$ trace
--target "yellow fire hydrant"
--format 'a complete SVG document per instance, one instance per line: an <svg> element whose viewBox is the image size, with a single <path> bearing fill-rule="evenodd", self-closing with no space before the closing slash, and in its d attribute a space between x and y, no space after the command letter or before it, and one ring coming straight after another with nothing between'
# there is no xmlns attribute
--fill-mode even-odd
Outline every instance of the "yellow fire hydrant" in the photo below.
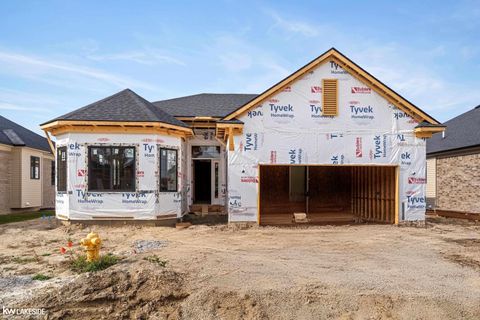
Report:
<svg viewBox="0 0 480 320"><path fill-rule="evenodd" d="M81 238L80 244L85 247L86 252L87 256L87 262L97 261L99 259L100 255L100 250L101 240L98 234L92 231L88 234L86 238L82 239Z"/></svg>

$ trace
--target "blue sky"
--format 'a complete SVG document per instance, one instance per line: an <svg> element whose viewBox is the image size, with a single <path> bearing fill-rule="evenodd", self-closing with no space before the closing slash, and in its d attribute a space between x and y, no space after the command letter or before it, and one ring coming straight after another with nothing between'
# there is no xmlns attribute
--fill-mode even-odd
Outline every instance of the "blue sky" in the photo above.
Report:
<svg viewBox="0 0 480 320"><path fill-rule="evenodd" d="M331 47L335 47L382 81L439 120L444 121L480 104L480 1L472 1L209 1L6 1L0 1L0 114L37 132L39 124L128 87L151 101L204 92L259 93L272 85Z"/></svg>

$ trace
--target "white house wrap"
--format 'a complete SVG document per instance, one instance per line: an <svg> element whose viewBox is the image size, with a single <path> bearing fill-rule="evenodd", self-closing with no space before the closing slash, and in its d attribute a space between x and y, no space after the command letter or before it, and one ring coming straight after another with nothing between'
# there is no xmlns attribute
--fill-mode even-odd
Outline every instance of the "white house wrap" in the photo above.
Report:
<svg viewBox="0 0 480 320"><path fill-rule="evenodd" d="M425 139L415 137L414 128L419 124L407 114L395 107L369 87L349 74L333 62L328 62L314 69L261 104L238 117L244 124L242 135L235 136L235 150L229 153L228 169L229 221L257 221L258 207L258 164L351 165L378 165L387 164L400 166L400 204L401 220L423 220L425 212ZM338 116L330 117L322 115L322 87L318 85L326 78L338 78L339 110Z"/></svg>
<svg viewBox="0 0 480 320"><path fill-rule="evenodd" d="M136 219L145 220L156 219L162 216L168 216L181 217L182 211L182 199L186 202L186 197L181 194L186 192L184 179L182 161L178 162L178 181L179 187L178 192L159 192L159 148L163 147L178 150L180 159L182 155L182 142L180 138L170 136L135 134L128 135L112 134L86 134L72 133L58 136L57 147L67 146L68 171L67 175L68 187L68 192L57 192L57 198L56 207L57 213L72 220L88 220L93 218L114 219ZM109 192L95 191L89 191L88 184L88 171L87 150L88 146L126 146L135 148L135 160L136 176L135 191L113 191Z"/></svg>
<svg viewBox="0 0 480 320"><path fill-rule="evenodd" d="M315 223L314 214L324 222L356 222L364 220L373 222L392 223L425 219L426 153L426 139L443 130L444 126L369 74L333 48L259 95L237 94L201 94L150 103L128 89L43 124L42 129L56 136L57 172L56 212L58 218L72 220L177 220L190 211L227 211L229 222L254 222L265 224ZM276 188L283 192L272 202ZM337 207L327 203L330 199L337 201ZM282 202L295 205L286 209ZM267 211L262 204L271 204ZM264 182L262 172L269 178ZM264 212L269 219L261 219Z"/></svg>

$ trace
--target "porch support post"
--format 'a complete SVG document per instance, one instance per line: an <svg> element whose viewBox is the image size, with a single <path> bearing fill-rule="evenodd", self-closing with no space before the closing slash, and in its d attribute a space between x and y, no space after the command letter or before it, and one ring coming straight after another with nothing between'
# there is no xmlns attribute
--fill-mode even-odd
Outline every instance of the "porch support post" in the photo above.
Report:
<svg viewBox="0 0 480 320"><path fill-rule="evenodd" d="M229 143L229 151L234 151L234 145L233 128L231 127L229 127L229 137L228 135Z"/></svg>

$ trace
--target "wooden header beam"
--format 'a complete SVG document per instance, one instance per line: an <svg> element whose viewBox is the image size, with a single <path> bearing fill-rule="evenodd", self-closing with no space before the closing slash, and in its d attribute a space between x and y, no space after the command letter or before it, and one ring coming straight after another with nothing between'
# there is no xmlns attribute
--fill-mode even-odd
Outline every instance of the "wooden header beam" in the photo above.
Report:
<svg viewBox="0 0 480 320"><path fill-rule="evenodd" d="M120 127L136 127L157 128L161 128L175 130L182 132L193 134L191 128L183 127L169 124L165 123L153 122L144 122L112 121L90 121L58 120L41 126L41 129L50 131L55 128L67 126L76 126L113 127L117 126Z"/></svg>
<svg viewBox="0 0 480 320"><path fill-rule="evenodd" d="M193 135L192 129L168 124L153 122L123 122L101 121L81 121L59 120L41 126L41 129L47 133L48 131L53 135L57 135L70 132L106 133L126 133L149 134L164 134L185 137Z"/></svg>
<svg viewBox="0 0 480 320"><path fill-rule="evenodd" d="M418 138L431 138L433 134L437 133L442 132L445 130L445 127L420 127L414 129L415 136Z"/></svg>

